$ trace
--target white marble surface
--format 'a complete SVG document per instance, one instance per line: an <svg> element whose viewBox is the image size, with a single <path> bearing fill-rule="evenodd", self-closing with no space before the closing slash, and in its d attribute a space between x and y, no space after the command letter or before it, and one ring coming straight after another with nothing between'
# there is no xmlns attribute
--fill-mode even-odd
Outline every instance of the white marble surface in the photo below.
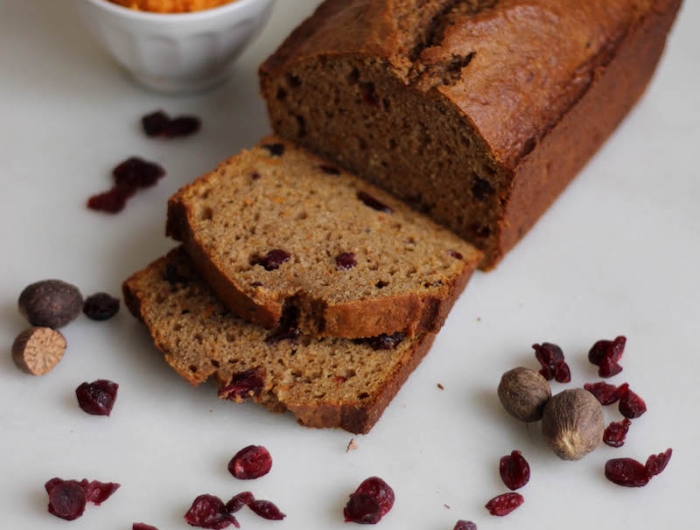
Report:
<svg viewBox="0 0 700 530"><path fill-rule="evenodd" d="M687 0L658 73L643 100L599 154L534 229L493 274L477 274L455 308L430 354L409 380L370 435L356 437L359 448L346 454L349 433L303 429L288 415L273 415L258 407L220 402L209 385L193 390L168 368L126 310L111 322L93 323L82 317L64 329L70 347L62 363L44 379L18 373L8 355L13 339L26 325L15 307L20 290L31 282L51 276L73 282L88 294L102 289L118 294L122 280L173 246L164 236L165 203L174 190L269 131L263 106L257 96L255 67L318 0L280 0L265 34L240 58L231 81L206 94L174 98L151 93L134 84L92 40L64 0L0 0L0 232L4 251L0 290L0 409L0 527L18 529L56 528L122 530L141 520L165 530L187 529L182 516L196 495L207 492L225 497L245 489L275 502L289 515L283 523L270 523L241 512L242 528L340 529L346 496L368 475L381 475L394 487L398 501L380 525L386 529L451 530L457 518L473 519L481 529L698 528L697 496L700 491L699 425L700 375L700 183L697 156L700 145L700 2ZM568 356L576 386L597 377L584 355L596 339L628 336L623 372L614 381L627 381L647 402L650 411L632 424L627 444L619 450L603 446L579 463L562 463L546 449L537 430L512 421L501 409L494 392L501 373L517 364L536 367L529 345L546 340L561 344ZM109 169L130 154L162 162L169 174L157 187L137 196L122 214L111 218L85 209L86 197L109 186ZM83 518L67 524L46 513L45 481L54 476L118 481L123 487L101 507L90 507ZM505 489L497 473L498 458L520 448L532 465L532 482L522 490L526 502L503 520L489 516L482 505ZM643 459L670 446L675 452L667 470L643 489L623 489L608 483L601 472L606 459L623 455ZM138 118L156 109L201 115L205 125L199 136L167 143L147 139L138 131ZM90 417L76 407L74 390L83 381L109 377L122 386L111 418ZM226 464L235 451L251 443L267 445L275 459L272 473L256 482L239 483L226 472ZM612 407L607 418L619 418Z"/></svg>

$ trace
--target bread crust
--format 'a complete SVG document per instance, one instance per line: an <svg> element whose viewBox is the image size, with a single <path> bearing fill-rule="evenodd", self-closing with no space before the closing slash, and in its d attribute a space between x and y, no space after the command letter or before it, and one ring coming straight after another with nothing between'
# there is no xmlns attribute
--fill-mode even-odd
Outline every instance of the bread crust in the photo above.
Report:
<svg viewBox="0 0 700 530"><path fill-rule="evenodd" d="M343 62L351 62L370 71L383 70L387 86L403 87L427 105L459 115L463 129L483 143L486 158L497 166L498 195L490 211L496 215L486 220L479 211L467 212L457 207L429 211L430 216L488 253L480 268L490 270L516 244L593 155L638 100L653 73L682 0L610 0L606 2L586 2L579 0L472 0L466 1L428 0L421 9L412 0L326 0L260 67L261 86L276 132L319 152L407 200L403 177L370 164L375 155L371 142L363 156L349 155L327 131L316 131L307 118L302 136L286 125L278 90L281 80L315 64L334 69ZM474 186L466 173L443 183L467 198ZM440 188L426 185L416 191L426 205L439 200ZM486 237L480 238L467 226L481 226ZM421 10L429 14L427 20L420 16Z"/></svg>

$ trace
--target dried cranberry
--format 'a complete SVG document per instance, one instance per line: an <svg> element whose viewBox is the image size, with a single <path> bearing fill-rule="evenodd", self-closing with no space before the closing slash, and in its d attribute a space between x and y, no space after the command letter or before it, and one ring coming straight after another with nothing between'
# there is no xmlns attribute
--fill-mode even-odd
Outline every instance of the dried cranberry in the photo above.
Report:
<svg viewBox="0 0 700 530"><path fill-rule="evenodd" d="M266 144L261 146L268 151L271 156L279 157L283 155L285 151L285 145L282 143L275 143L271 144Z"/></svg>
<svg viewBox="0 0 700 530"><path fill-rule="evenodd" d="M160 109L141 118L141 123L144 131L147 136L152 137L160 136L170 123L170 117Z"/></svg>
<svg viewBox="0 0 700 530"><path fill-rule="evenodd" d="M524 486L529 482L530 476L530 467L527 461L522 455L520 451L514 450L510 455L504 456L500 459L499 468L500 475L504 483L509 489L514 490L518 489Z"/></svg>
<svg viewBox="0 0 700 530"><path fill-rule="evenodd" d="M570 381L571 377L569 368L565 361L564 355L560 347L551 343L545 342L541 344L535 344L531 347L535 350L535 355L542 367L540 374L548 380L554 379L558 382L565 383Z"/></svg>
<svg viewBox="0 0 700 530"><path fill-rule="evenodd" d="M87 206L90 209L107 213L117 213L123 210L129 197L132 195L132 190L117 186L115 186L107 192L103 192L92 196L88 199Z"/></svg>
<svg viewBox="0 0 700 530"><path fill-rule="evenodd" d="M158 530L158 528L144 523L134 523L132 526L132 530Z"/></svg>
<svg viewBox="0 0 700 530"><path fill-rule="evenodd" d="M264 256L255 256L251 261L251 265L261 265L268 271L272 271L278 269L283 264L287 262L291 257L289 253L281 249L273 249Z"/></svg>
<svg viewBox="0 0 700 530"><path fill-rule="evenodd" d="M98 506L105 501L115 492L119 489L120 484L116 483L105 483L98 481L89 481L85 478L79 482L86 492L86 500Z"/></svg>
<svg viewBox="0 0 700 530"><path fill-rule="evenodd" d="M84 512L87 500L85 490L78 481L54 478L48 481L45 485L49 498L48 511L55 516L65 520L74 520L81 516Z"/></svg>
<svg viewBox="0 0 700 530"><path fill-rule="evenodd" d="M375 498L367 494L352 493L350 498L344 509L344 514L345 522L353 522L361 524L376 524L382 519L380 505Z"/></svg>
<svg viewBox="0 0 700 530"><path fill-rule="evenodd" d="M255 499L253 494L248 491L244 491L233 496L226 504L226 508L229 513L235 513L239 511L243 506L249 506Z"/></svg>
<svg viewBox="0 0 700 530"><path fill-rule="evenodd" d="M606 478L617 485L629 487L641 487L646 485L649 481L649 476L643 464L631 458L618 458L607 461L605 467L605 474Z"/></svg>
<svg viewBox="0 0 700 530"><path fill-rule="evenodd" d="M619 402L619 409L621 414L627 418L632 419L638 418L646 412L647 408L646 404L643 399L631 390L627 389L624 395L621 396Z"/></svg>
<svg viewBox="0 0 700 530"><path fill-rule="evenodd" d="M672 449L670 448L665 451L665 452L654 455L649 456L646 462L645 467L647 474L650 478L659 474L665 469L672 455Z"/></svg>
<svg viewBox="0 0 700 530"><path fill-rule="evenodd" d="M265 447L261 446L250 445L242 449L233 457L228 466L228 470L235 478L245 480L252 479L256 479L265 475L269 472L272 466L272 459L270 453Z"/></svg>
<svg viewBox="0 0 700 530"><path fill-rule="evenodd" d="M278 507L270 501L264 500L254 500L249 504L249 508L260 517L269 520L281 520L287 516L280 511Z"/></svg>
<svg viewBox="0 0 700 530"><path fill-rule="evenodd" d="M235 517L228 512L225 505L222 500L215 496L207 494L198 496L193 502L192 505L184 517L187 523L192 526L217 530L225 528L232 524L239 529L239 525Z"/></svg>
<svg viewBox="0 0 700 530"><path fill-rule="evenodd" d="M263 391L264 384L262 376L259 368L254 368L245 371L236 373L229 384L218 392L219 397L236 401L242 400L246 398L259 395Z"/></svg>
<svg viewBox="0 0 700 530"><path fill-rule="evenodd" d="M603 442L609 446L618 448L624 445L625 439L631 424L631 420L625 418L619 422L611 422L605 430L603 437Z"/></svg>
<svg viewBox="0 0 700 530"><path fill-rule="evenodd" d="M126 189L132 188L132 190L154 186L161 177L165 176L165 170L157 164L146 161L138 157L131 157L116 166L112 172L115 182L117 186L122 186Z"/></svg>
<svg viewBox="0 0 700 530"><path fill-rule="evenodd" d="M360 83L359 85L362 95L364 102L369 105L375 108L382 109L382 104L381 100L377 94L373 83Z"/></svg>
<svg viewBox="0 0 700 530"><path fill-rule="evenodd" d="M375 210L391 214L393 211L390 207L386 205L371 195L363 191L359 191L357 194L357 198L361 201L367 206Z"/></svg>
<svg viewBox="0 0 700 530"><path fill-rule="evenodd" d="M402 332L397 332L391 335L383 334L373 337L357 339L353 339L354 344L366 344L372 347L374 351L383 350L390 350L395 348L406 338L406 334Z"/></svg>
<svg viewBox="0 0 700 530"><path fill-rule="evenodd" d="M363 524L375 524L392 508L395 498L393 490L384 480L378 477L370 477L362 482L355 492L351 496L344 510L345 522L355 522Z"/></svg>
<svg viewBox="0 0 700 530"><path fill-rule="evenodd" d="M161 135L166 138L173 138L187 136L194 134L200 130L201 126L201 121L199 118L192 116L182 116L172 119L162 132Z"/></svg>
<svg viewBox="0 0 700 530"><path fill-rule="evenodd" d="M600 403L605 406L610 405L618 401L622 395L627 392L628 384L624 383L618 387L614 385L603 382L596 383L588 383L584 384L584 388L593 394Z"/></svg>
<svg viewBox="0 0 700 530"><path fill-rule="evenodd" d="M488 502L485 506L491 515L498 516L504 516L510 513L520 506L524 501L523 496L515 492L511 492L496 496Z"/></svg>
<svg viewBox="0 0 700 530"><path fill-rule="evenodd" d="M120 300L106 293L97 293L86 298L83 305L83 313L89 318L93 320L100 321L108 320L118 313L120 306Z"/></svg>
<svg viewBox="0 0 700 530"><path fill-rule="evenodd" d="M341 171L337 168L334 166L328 165L323 163L320 167L321 171L329 175L331 175L335 176L340 175Z"/></svg>
<svg viewBox="0 0 700 530"><path fill-rule="evenodd" d="M603 340L597 341L589 351L588 356L589 361L593 364L599 366L599 375L602 377L610 377L620 372L623 368L618 364L623 355L626 343L626 336L619 336L612 340Z"/></svg>
<svg viewBox="0 0 700 530"><path fill-rule="evenodd" d="M337 269L340 270L347 270L351 269L357 265L357 262L355 258L355 254L350 252L345 252L336 256L335 260Z"/></svg>
<svg viewBox="0 0 700 530"><path fill-rule="evenodd" d="M463 259L463 255L461 253L451 249L448 249L447 252L448 255L454 258L459 260Z"/></svg>
<svg viewBox="0 0 700 530"><path fill-rule="evenodd" d="M83 382L76 390L76 394L80 408L89 414L109 416L115 402L119 385L108 380L97 380L91 383Z"/></svg>
<svg viewBox="0 0 700 530"><path fill-rule="evenodd" d="M477 530L477 528L476 524L470 521L460 520L458 520L453 530Z"/></svg>

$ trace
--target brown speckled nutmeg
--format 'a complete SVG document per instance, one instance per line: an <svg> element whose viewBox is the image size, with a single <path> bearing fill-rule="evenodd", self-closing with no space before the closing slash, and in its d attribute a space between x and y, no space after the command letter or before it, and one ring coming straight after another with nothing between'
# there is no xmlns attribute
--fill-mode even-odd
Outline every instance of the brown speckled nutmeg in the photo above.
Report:
<svg viewBox="0 0 700 530"><path fill-rule="evenodd" d="M522 421L531 422L540 420L545 406L551 396L551 389L549 383L539 372L523 367L518 367L504 373L498 387L498 396L505 410L514 417Z"/></svg>
<svg viewBox="0 0 700 530"><path fill-rule="evenodd" d="M604 413L601 404L588 390L578 388L566 390L550 398L545 407L542 419L542 431L544 439L558 457L564 460L578 460L594 450L602 440L605 427Z"/></svg>
<svg viewBox="0 0 700 530"><path fill-rule="evenodd" d="M12 347L12 358L18 368L22 371L31 375L40 376L44 375L50 371L62 360L66 347L66 340L60 332L48 327L34 327L21 332L15 340Z"/></svg>
<svg viewBox="0 0 700 530"><path fill-rule="evenodd" d="M73 285L60 280L51 279L36 282L26 287L19 296L18 305L20 312L29 322L33 326L48 327L56 329L64 326L76 318L83 309L83 298L78 288Z"/></svg>

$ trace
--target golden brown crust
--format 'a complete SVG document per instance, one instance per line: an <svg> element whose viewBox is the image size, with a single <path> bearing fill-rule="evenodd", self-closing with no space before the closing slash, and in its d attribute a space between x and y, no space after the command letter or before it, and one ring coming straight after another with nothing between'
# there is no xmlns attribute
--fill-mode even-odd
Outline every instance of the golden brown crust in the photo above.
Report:
<svg viewBox="0 0 700 530"><path fill-rule="evenodd" d="M434 219L487 252L482 268L491 269L522 236L609 135L642 93L663 50L666 36L682 1L678 0L610 0L606 2L584 2L580 0L423 0L326 0L260 68L261 88L268 105L275 131L333 159L408 201L415 195ZM398 143L401 153L410 153L413 147L402 125L410 121L397 114L396 108L417 109L416 100L436 111L425 118L412 117L417 132L444 115L453 126L447 133L444 129L427 130L430 142L418 146L427 150L437 142L446 145L442 154L433 151L410 181L412 189L406 190L407 174L416 163L386 169L376 163L377 159L391 166L391 151ZM492 201L466 200L462 209L443 190L468 199L474 192L473 168L463 163L463 174L453 174L456 164L443 164L450 156L477 157L486 169L493 163L493 176L478 172L477 182L489 181ZM352 79L371 94L378 117L366 131L357 126L358 118L373 121L372 113L360 110L336 135L333 121L347 119L359 92L346 73L354 68ZM314 120L314 113L324 108L322 101L337 101L337 94L344 96L345 118ZM317 82L306 97L300 87L323 72L337 72L337 81L327 91ZM461 133L476 144L466 156L449 143ZM301 116L304 127L297 130L286 114ZM353 149L344 138L358 137L363 149ZM379 145L386 136L392 137L394 146Z"/></svg>
<svg viewBox="0 0 700 530"><path fill-rule="evenodd" d="M300 327L308 334L327 337L359 338L404 332L411 336L438 330L482 257L481 253L414 212L405 217L410 210L381 191L363 183L360 189L355 187L356 179L347 174L342 188L340 175L313 180L307 179L306 166L298 167L300 161L312 168L321 165L322 161L287 143L285 156L269 160L263 149L246 152L221 164L217 170L184 187L169 200L166 233L183 244L199 271L225 304L240 317L270 329L280 326L286 309L292 306L298 309ZM339 281L337 277L308 278L310 268L292 269L293 277L279 289L245 291L245 283L239 271L250 267L246 260L231 262L226 245L238 248L242 252L251 251L243 241L232 237L246 228L236 218L230 222L221 208L237 213L239 207L251 207L259 211L257 224L264 225L264 213L277 202L288 204L285 196L257 196L249 201L233 202L235 194L227 186L236 179L248 180L253 167L264 173L265 163L294 176L286 186L313 188L314 195L305 207L311 212L292 237L303 238L297 247L302 259L326 252L322 245L306 245L305 234L310 231L320 234L324 229L312 217L314 211L321 211L320 222L326 223L328 216L337 215L337 211L327 211L326 194L316 186L328 186L330 196L350 191L348 201L360 204L355 195L359 189L388 202L395 211L382 221L380 229L390 222L419 225L425 246L430 238L440 243L431 250L442 254L441 263L433 264L417 252L410 266L418 279L411 279L411 286L388 296L379 288L376 295L364 296L349 291L343 298L324 298L326 291L314 290L314 283ZM339 230L346 231L344 241L351 238L373 248L369 253L392 254L389 249L380 248L387 238L381 239L376 229L371 236L363 236L364 227L359 221L356 227L340 226ZM202 209L208 207L206 190L214 188L218 196L230 194L232 201L212 208L214 221L202 223L200 217ZM210 227L213 222L227 227L223 238L212 234ZM270 175L258 178L258 185L275 186L279 183ZM264 242L275 241L280 245L291 244L290 240L282 241L276 233L269 233ZM383 215L361 204L359 213L371 212L371 216ZM262 145L282 143L278 137L263 139ZM408 251L401 247L402 259L410 259ZM364 287L354 284L346 289L358 291ZM423 267L433 276L421 278ZM439 275L431 267L446 267ZM447 251L455 251L459 258L450 258ZM349 208L351 202L344 202L338 207ZM390 265L397 270L406 266ZM312 274L324 269L311 269ZM358 269L367 265L360 262Z"/></svg>
<svg viewBox="0 0 700 530"><path fill-rule="evenodd" d="M162 351L168 364L190 384L197 385L212 377L220 390L229 386L237 374L252 370L261 377L259 390L244 396L228 396L236 402L252 400L274 412L290 410L302 425L319 428L341 428L354 433L366 433L371 429L411 373L430 349L435 335L427 334L400 342L394 349L378 350L363 342L338 339L266 342L266 331L255 325L246 323L228 312L193 268L191 261L181 249L176 249L124 281L123 288L126 307L145 325L157 348ZM168 270L178 271L169 276Z"/></svg>

